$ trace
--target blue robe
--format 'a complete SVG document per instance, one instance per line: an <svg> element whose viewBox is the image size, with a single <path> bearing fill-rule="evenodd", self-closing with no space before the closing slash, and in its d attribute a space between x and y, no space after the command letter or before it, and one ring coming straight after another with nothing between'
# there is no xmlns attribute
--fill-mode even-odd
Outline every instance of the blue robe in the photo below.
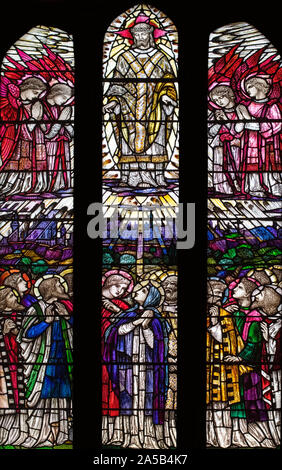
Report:
<svg viewBox="0 0 282 470"><path fill-rule="evenodd" d="M43 321L29 328L26 336L30 339L40 336L48 327L52 327L50 352L44 378L41 394L41 398L47 399L48 398L71 398L72 394L71 389L71 382L68 369L68 364L66 352L66 348L63 336L62 328L60 320L57 320L50 324ZM73 321L73 317L72 316L68 322L72 325Z"/></svg>

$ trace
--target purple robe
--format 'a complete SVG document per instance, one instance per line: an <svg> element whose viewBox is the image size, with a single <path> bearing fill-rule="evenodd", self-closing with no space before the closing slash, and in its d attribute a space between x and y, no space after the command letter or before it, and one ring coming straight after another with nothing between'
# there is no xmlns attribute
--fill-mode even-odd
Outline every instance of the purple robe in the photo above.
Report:
<svg viewBox="0 0 282 470"><path fill-rule="evenodd" d="M119 327L135 320L140 316L138 310L133 310L125 313L111 326L108 329L105 336L105 346L103 358L113 385L113 389L119 398L121 415L131 415L133 411L133 365L139 365L133 362L133 331L123 335L118 334ZM167 361L168 349L168 336L170 328L168 324L154 308L155 314L149 326L154 335L153 348L150 348L146 343L145 362L140 365L146 364L145 395L145 415L152 415L154 424L164 424L164 418L166 398L168 387L168 365Z"/></svg>

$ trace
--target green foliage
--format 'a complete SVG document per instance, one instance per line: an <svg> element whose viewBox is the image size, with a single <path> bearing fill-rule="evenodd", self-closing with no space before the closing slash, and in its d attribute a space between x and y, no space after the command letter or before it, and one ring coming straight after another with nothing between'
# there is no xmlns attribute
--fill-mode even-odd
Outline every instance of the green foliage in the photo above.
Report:
<svg viewBox="0 0 282 470"><path fill-rule="evenodd" d="M113 264L114 260L110 253L104 253L102 257L102 262L104 266L111 266Z"/></svg>
<svg viewBox="0 0 282 470"><path fill-rule="evenodd" d="M134 265L136 261L134 256L129 254L124 254L120 256L120 264L133 265Z"/></svg>
<svg viewBox="0 0 282 470"><path fill-rule="evenodd" d="M37 261L32 263L31 265L31 269L32 273L37 274L43 275L47 272L48 268L48 265L45 260L37 260Z"/></svg>

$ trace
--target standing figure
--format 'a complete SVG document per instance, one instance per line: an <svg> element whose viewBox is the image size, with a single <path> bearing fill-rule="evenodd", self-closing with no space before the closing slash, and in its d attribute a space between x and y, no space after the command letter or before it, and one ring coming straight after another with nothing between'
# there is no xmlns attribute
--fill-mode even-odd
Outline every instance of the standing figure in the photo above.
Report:
<svg viewBox="0 0 282 470"><path fill-rule="evenodd" d="M218 85L211 89L209 96L211 102L215 103L217 109L210 113L209 118L212 121L222 121L220 122L210 122L209 127L209 138L212 139L210 145L213 151L212 156L213 168L211 169L213 181L212 185L214 192L222 194L240 194L240 177L239 173L240 161L240 134L243 129L243 123L229 122L238 120L235 104L235 96L231 87L226 85Z"/></svg>
<svg viewBox="0 0 282 470"><path fill-rule="evenodd" d="M282 127L281 120L281 113L279 109L278 104L269 102L268 94L270 93L271 85L266 79L259 76L255 76L245 80L245 92L251 100L248 106L240 104L236 108L239 119L245 120L244 126L244 130L241 141L241 154L240 171L242 175L241 189L242 193L257 196L263 196L268 195L281 196L282 187L281 180L281 174L282 164L280 150L280 135Z"/></svg>
<svg viewBox="0 0 282 470"><path fill-rule="evenodd" d="M20 445L26 439L28 431L26 421L27 417L27 413L25 409L24 380L22 368L20 364L19 350L19 346L16 340L22 321L22 316L25 309L19 302L19 297L14 290L9 287L1 286L0 289L0 445Z"/></svg>
<svg viewBox="0 0 282 470"><path fill-rule="evenodd" d="M120 186L127 186L135 188L165 187L167 185L164 176L165 167L168 161L167 146L171 129L173 113L177 103L177 94L173 81L175 77L170 64L168 58L156 44L153 35L153 26L144 22L139 22L129 29L133 39L133 43L129 49L119 55L114 73L114 79L106 93L109 102L104 106L104 113L109 113L114 126L121 177Z"/></svg>
<svg viewBox="0 0 282 470"><path fill-rule="evenodd" d="M266 285L257 289L253 293L253 301L252 308L257 308L264 318L260 325L265 343L265 349L263 350L262 365L263 397L268 411L269 421L269 425L273 439L276 445L281 445L281 352L281 327L282 323L281 314L282 307L281 302L282 289L278 287L270 285Z"/></svg>
<svg viewBox="0 0 282 470"><path fill-rule="evenodd" d="M168 337L170 330L168 323L160 314L157 308L162 304L164 293L158 282L152 281L142 281L134 287L133 296L137 306L130 309L121 315L106 331L105 338L104 360L107 364L108 372L113 385L113 389L119 398L120 408L120 414L123 418L124 442L123 447L152 449L167 448L164 438L165 406L168 386L168 367L167 363L168 351Z"/></svg>
<svg viewBox="0 0 282 470"><path fill-rule="evenodd" d="M162 314L166 319L171 328L169 336L168 352L169 372L169 383L166 403L166 407L168 416L168 426L166 439L166 443L169 444L171 439L176 448L176 432L175 411L177 408L177 330L178 332L177 323L177 275L176 274L170 274L161 282L165 293L165 298L162 307Z"/></svg>
<svg viewBox="0 0 282 470"><path fill-rule="evenodd" d="M73 115L72 107L69 102L73 96L74 88L62 83L58 83L53 85L47 95L45 105L47 113L55 123L50 125L45 137L47 140L48 166L49 180L49 191L57 191L61 189L69 189L71 186L71 166L70 143L74 134L73 123L72 125Z"/></svg>
<svg viewBox="0 0 282 470"><path fill-rule="evenodd" d="M226 359L231 355L237 355L243 348L243 342L238 332L230 310L222 306L223 301L227 287L226 282L219 278L210 278L208 282L207 296L208 308L207 354L207 443L212 446L216 447L227 448L233 446L245 447L246 445L242 430L237 424L233 425L231 414L231 408L233 404L240 405L241 400L239 384L240 375L246 371L241 371L238 364L228 364Z"/></svg>
<svg viewBox="0 0 282 470"><path fill-rule="evenodd" d="M133 282L132 278L127 272L120 270L112 270L105 273L103 277L102 300L103 307L102 310L102 335L101 344L103 357L105 345L105 334L108 328L119 316L123 312L128 309L129 305L123 298L131 292L133 288ZM102 396L103 434L102 439L104 444L119 445L123 444L122 425L120 417L120 406L118 394L113 388L113 385L108 373L107 364L102 364Z"/></svg>
<svg viewBox="0 0 282 470"><path fill-rule="evenodd" d="M72 403L72 326L73 322L72 305L66 292L66 282L58 275L46 275L36 281L35 288L39 301L31 306L27 312L25 321L18 337L25 369L26 395L26 402L28 410L29 437L22 445L26 447L59 445L69 440Z"/></svg>
<svg viewBox="0 0 282 470"><path fill-rule="evenodd" d="M7 83L4 76L1 80L2 89L7 91L7 99L2 102L7 105L3 107L1 115L7 120L11 119L11 107L13 112L12 116L18 123L12 122L2 125L1 138L0 185L0 195L12 195L18 193L44 192L47 188L48 184L47 177L47 159L45 141L43 131L41 127L44 111L41 99L42 94L46 91L47 85L42 79L35 77L25 79L18 87Z"/></svg>
<svg viewBox="0 0 282 470"><path fill-rule="evenodd" d="M263 339L260 324L262 320L262 315L252 306L252 293L260 284L255 279L249 278L243 278L236 281L229 286L232 291L233 299L237 300L238 309L232 312L239 332L245 345L237 355L230 354L225 359L228 363L240 365L247 368L246 372L240 379L240 392L242 399L240 403L232 405L232 410L231 417L247 420L248 431L244 434L245 439L250 447L274 447L268 424L268 417L265 404L263 400L261 366Z"/></svg>

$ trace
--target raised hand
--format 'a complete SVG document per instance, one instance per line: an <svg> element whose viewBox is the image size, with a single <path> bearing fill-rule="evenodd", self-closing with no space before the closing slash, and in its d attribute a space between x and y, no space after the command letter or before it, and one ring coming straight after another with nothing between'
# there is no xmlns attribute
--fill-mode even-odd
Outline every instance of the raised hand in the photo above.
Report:
<svg viewBox="0 0 282 470"><path fill-rule="evenodd" d="M119 307L109 300L105 298L102 301L103 306L105 309L110 311L114 313L120 313L121 311L121 309Z"/></svg>
<svg viewBox="0 0 282 470"><path fill-rule="evenodd" d="M58 302L54 302L55 308L55 312L60 316L67 318L69 318L69 313L65 306L65 305L61 304L63 303Z"/></svg>
<svg viewBox="0 0 282 470"><path fill-rule="evenodd" d="M238 306L235 304L231 304L233 305L230 305L226 307L225 308L226 311L230 313L234 313L234 312L238 311Z"/></svg>
<svg viewBox="0 0 282 470"><path fill-rule="evenodd" d="M224 361L228 363L237 363L241 362L241 358L237 356L229 355L228 355L224 357Z"/></svg>
<svg viewBox="0 0 282 470"><path fill-rule="evenodd" d="M223 110L216 110L215 112L215 116L217 120L227 120L227 116L225 114Z"/></svg>
<svg viewBox="0 0 282 470"><path fill-rule="evenodd" d="M45 313L45 317L44 321L47 323L52 323L54 320L54 305L52 304L53 305L49 305L46 309Z"/></svg>
<svg viewBox="0 0 282 470"><path fill-rule="evenodd" d="M15 334L17 334L18 331L17 326L13 320L11 319L7 319L4 321L3 330L3 335L10 334L8 333L13 332ZM12 331L13 330L15 331Z"/></svg>
<svg viewBox="0 0 282 470"><path fill-rule="evenodd" d="M268 326L266 322L261 322L260 324L260 328L262 332L263 338L264 338L266 342L267 340L268 342L269 338Z"/></svg>
<svg viewBox="0 0 282 470"><path fill-rule="evenodd" d="M118 114L120 110L119 102L118 104L117 101L110 101L110 102L106 104L103 108L103 112L106 113L113 113Z"/></svg>

